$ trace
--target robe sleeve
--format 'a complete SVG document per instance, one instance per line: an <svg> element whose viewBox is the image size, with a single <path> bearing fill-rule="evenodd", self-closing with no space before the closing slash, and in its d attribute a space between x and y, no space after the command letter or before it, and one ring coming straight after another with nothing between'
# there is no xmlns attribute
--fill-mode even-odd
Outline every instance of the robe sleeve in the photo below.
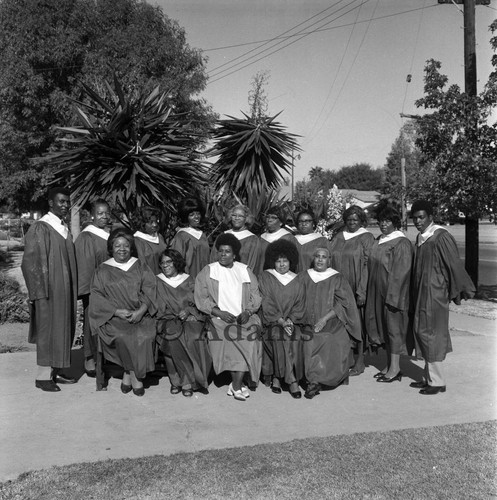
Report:
<svg viewBox="0 0 497 500"><path fill-rule="evenodd" d="M463 291L469 299L474 296L476 290L474 285L466 271L460 258L455 240L451 234L447 231L443 231L438 242L438 249L441 260L446 270L446 274L448 281L449 300L458 299Z"/></svg>
<svg viewBox="0 0 497 500"><path fill-rule="evenodd" d="M175 313L170 306L167 299L167 295L164 290L164 286L161 282L159 278L156 278L157 284L157 298L156 302L157 314L157 319L169 319L175 317Z"/></svg>
<svg viewBox="0 0 497 500"><path fill-rule="evenodd" d="M209 272L209 266L205 266L196 277L194 295L195 303L198 309L202 312L208 315L211 315L212 309L218 305L211 295L209 289L209 279L210 281Z"/></svg>
<svg viewBox="0 0 497 500"><path fill-rule="evenodd" d="M83 232L76 238L75 245L75 249L78 274L78 296L82 296L90 293L90 286L93 275L98 264L96 261L96 256L94 246L91 237L89 237Z"/></svg>
<svg viewBox="0 0 497 500"><path fill-rule="evenodd" d="M187 298L188 305L185 310L191 315L195 317L199 321L203 321L205 318L203 314L199 311L195 304L194 295L195 286L195 282L189 277L186 284L188 291L188 300Z"/></svg>
<svg viewBox="0 0 497 500"><path fill-rule="evenodd" d="M243 309L247 310L253 314L258 311L261 305L262 299L259 290L258 280L253 272L250 268L247 268L248 273L250 278L250 283L246 284L249 288L248 298L247 303L243 305Z"/></svg>
<svg viewBox="0 0 497 500"><path fill-rule="evenodd" d="M281 318L283 317L283 313L277 301L274 299L275 291L274 287L271 283L271 275L265 271L263 271L260 276L259 281L259 285L260 293L263 299L262 312L263 321L265 325L277 322Z"/></svg>
<svg viewBox="0 0 497 500"><path fill-rule="evenodd" d="M362 298L365 302L367 293L368 273L368 262L371 251L375 240L373 235L370 233L359 236L361 239L361 257L359 273L359 280L356 291L357 298Z"/></svg>
<svg viewBox="0 0 497 500"><path fill-rule="evenodd" d="M260 238L251 236L250 239L250 251L248 252L248 256L246 264L256 275L260 269L260 264L259 264L261 252L261 248Z"/></svg>
<svg viewBox="0 0 497 500"><path fill-rule="evenodd" d="M192 266L193 262L194 250L194 246L192 243L190 238L183 232L178 232L173 239L171 243L171 248L178 251L182 255L185 260L186 266L186 271L189 272Z"/></svg>
<svg viewBox="0 0 497 500"><path fill-rule="evenodd" d="M301 324L305 316L306 305L305 296L305 288L301 279L297 276L296 280L298 280L298 293L295 301L288 316L294 324Z"/></svg>
<svg viewBox="0 0 497 500"><path fill-rule="evenodd" d="M405 311L408 307L409 289L412 260L412 246L410 241L406 238L401 238L401 241L393 248L392 257L392 263L388 277L388 285L386 294L385 303L399 310Z"/></svg>
<svg viewBox="0 0 497 500"><path fill-rule="evenodd" d="M157 311L156 302L157 304L157 286L156 277L150 267L146 264L139 261L138 262L141 267L141 284L139 296L139 300L141 304L146 304L148 311L151 316L155 315Z"/></svg>
<svg viewBox="0 0 497 500"><path fill-rule="evenodd" d="M33 301L41 299L48 299L49 293L49 268L50 240L49 227L43 222L35 222L31 227L26 235L24 252L21 267L22 271L28 291L29 299Z"/></svg>
<svg viewBox="0 0 497 500"><path fill-rule="evenodd" d="M89 315L91 330L93 333L97 333L97 330L110 320L115 314L117 308L107 297L105 290L105 271L102 267L106 264L102 264L95 272L92 281L90 290Z"/></svg>
<svg viewBox="0 0 497 500"><path fill-rule="evenodd" d="M342 275L338 275L339 280L334 290L332 309L336 312L337 317L344 326L350 336L359 341L361 340L361 322L355 299L351 288L348 282Z"/></svg>

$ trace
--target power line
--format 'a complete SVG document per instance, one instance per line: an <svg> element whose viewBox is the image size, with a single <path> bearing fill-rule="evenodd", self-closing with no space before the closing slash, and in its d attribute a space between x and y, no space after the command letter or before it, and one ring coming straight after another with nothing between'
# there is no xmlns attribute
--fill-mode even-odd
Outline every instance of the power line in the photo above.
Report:
<svg viewBox="0 0 497 500"><path fill-rule="evenodd" d="M351 65L350 66L348 71L335 99L332 106L329 111L323 123L316 134L316 136L328 120L331 114L335 108L339 98L351 73L363 45L371 24L371 20L375 13L378 6L379 0L377 0L376 4L371 17L364 32L358 48L355 55ZM312 141L312 137L311 139L310 143Z"/></svg>
<svg viewBox="0 0 497 500"><path fill-rule="evenodd" d="M338 29L351 26L357 23L349 23L326 28L319 28L307 33L306 32L293 34L285 36L279 35L276 37L269 39L260 40L224 46L206 49L202 49L203 52L208 52L240 47L267 42L269 42L280 39L284 39L284 40L304 34L311 34ZM403 15L409 13L441 6L438 4L434 5L431 5L407 10L402 12L375 17L368 20L358 21L357 24L368 23L372 21ZM487 6L489 8L497 11L497 9Z"/></svg>
<svg viewBox="0 0 497 500"><path fill-rule="evenodd" d="M215 79L210 81L208 83L213 83L232 74L241 70L279 51L297 42L313 33L315 31L311 31L311 32L299 35L297 39L287 43L282 47L280 47L267 54L260 57L250 62L247 61L254 58L284 42L279 42L279 43L260 52L260 53L250 57L244 61L237 63L230 68L220 72L216 75L214 75ZM370 0L363 0L359 6L353 7L339 16L332 20L325 23L325 26L333 22L343 16L356 9L365 3L366 3ZM220 76L223 72L229 71L230 69L234 70L229 72L224 75ZM232 68L244 64L241 68L235 69Z"/></svg>

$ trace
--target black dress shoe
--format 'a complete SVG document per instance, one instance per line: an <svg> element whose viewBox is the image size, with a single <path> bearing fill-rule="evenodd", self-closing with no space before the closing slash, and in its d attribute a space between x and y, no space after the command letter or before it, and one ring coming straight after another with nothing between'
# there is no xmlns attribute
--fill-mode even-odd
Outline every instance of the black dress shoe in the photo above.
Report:
<svg viewBox="0 0 497 500"><path fill-rule="evenodd" d="M281 387L275 386L276 385L271 385L271 391L276 394L281 394L282 392L282 391Z"/></svg>
<svg viewBox="0 0 497 500"><path fill-rule="evenodd" d="M121 384L120 388L122 393L127 394L132 391L132 387L133 386L122 383Z"/></svg>
<svg viewBox="0 0 497 500"><path fill-rule="evenodd" d="M300 399L302 396L302 394L300 390L297 391L289 393L291 394L292 398L296 399Z"/></svg>
<svg viewBox="0 0 497 500"><path fill-rule="evenodd" d="M446 392L446 386L428 386L418 392L421 394L426 395L435 395L439 393L443 393Z"/></svg>
<svg viewBox="0 0 497 500"><path fill-rule="evenodd" d="M181 392L181 388L176 386L171 385L170 389L170 393L174 395L179 394Z"/></svg>
<svg viewBox="0 0 497 500"><path fill-rule="evenodd" d="M95 378L96 376L96 370L87 370L85 367L85 372L87 376L91 378Z"/></svg>
<svg viewBox="0 0 497 500"><path fill-rule="evenodd" d="M380 371L381 372L376 373L373 377L374 378L381 378L385 376L385 373L384 373Z"/></svg>
<svg viewBox="0 0 497 500"><path fill-rule="evenodd" d="M413 382L409 384L410 387L418 389L423 389L429 386L428 385L425 381L416 381L418 382Z"/></svg>
<svg viewBox="0 0 497 500"><path fill-rule="evenodd" d="M304 397L307 399L311 399L318 395L320 392L321 387L319 383L310 383L307 388L305 392Z"/></svg>
<svg viewBox="0 0 497 500"><path fill-rule="evenodd" d="M134 389L133 387L133 394L137 396L143 396L145 394L145 390L144 387L140 387L142 388Z"/></svg>
<svg viewBox="0 0 497 500"><path fill-rule="evenodd" d="M193 395L193 390L191 389L182 389L182 395L186 397L192 397Z"/></svg>
<svg viewBox="0 0 497 500"><path fill-rule="evenodd" d="M47 392L58 392L61 390L59 386L52 380L35 380L35 387Z"/></svg>
<svg viewBox="0 0 497 500"><path fill-rule="evenodd" d="M53 376L53 380L55 383L66 384L73 384L77 383L77 379L58 373L59 374L57 374Z"/></svg>
<svg viewBox="0 0 497 500"><path fill-rule="evenodd" d="M392 377L389 378L384 376L382 377L378 377L376 380L376 382L383 383L390 383L398 380L400 382L402 379L403 374L399 371L396 376Z"/></svg>

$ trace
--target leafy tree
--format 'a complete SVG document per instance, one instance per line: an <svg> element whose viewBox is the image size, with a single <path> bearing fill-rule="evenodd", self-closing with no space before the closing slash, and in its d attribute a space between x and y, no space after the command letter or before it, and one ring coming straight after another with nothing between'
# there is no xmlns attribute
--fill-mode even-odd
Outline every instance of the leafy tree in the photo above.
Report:
<svg viewBox="0 0 497 500"><path fill-rule="evenodd" d="M433 112L419 119L419 134L417 144L424 156L425 161L433 166L435 172L434 181L428 197L438 205L450 207L466 213L466 266L474 282L477 283L478 239L478 217L491 209L497 209L497 153L495 141L497 126L487 124L491 110L497 103L497 82L494 71L482 94L472 97L461 91L457 84L448 86L448 78L440 73L441 63L430 59L425 68L425 97L416 101L416 105ZM492 39L494 49L497 45L497 36ZM492 63L497 68L497 60L494 55ZM493 32L497 29L495 22L491 27Z"/></svg>
<svg viewBox="0 0 497 500"><path fill-rule="evenodd" d="M380 169L373 169L368 163L357 163L350 166L341 167L336 173L334 177L334 183L341 189L354 189L366 191L380 190L383 184L383 171Z"/></svg>
<svg viewBox="0 0 497 500"><path fill-rule="evenodd" d="M144 205L155 205L175 214L178 199L187 194L191 187L205 182L205 168L197 159L194 149L196 138L195 133L183 115L174 115L168 101L168 94L157 87L150 93L127 96L116 77L113 88L108 84L107 93L112 99L107 100L85 84L83 86L87 99L75 107L80 126L61 127L67 147L61 151L49 153L43 160L51 165L53 170L52 183L69 185L76 205L82 206L89 200L102 197L117 205L131 221L135 210Z"/></svg>
<svg viewBox="0 0 497 500"><path fill-rule="evenodd" d="M198 140L206 137L214 117L210 107L196 96L206 86L205 60L200 51L188 46L184 31L178 24L165 16L161 9L137 0L45 0L41 2L26 0L1 0L0 5L0 135L0 199L20 208L29 207L32 199L45 176L41 165L33 166L28 160L49 150L55 139L54 125L70 125L73 118L71 103L67 96L80 100L84 97L83 83L88 84L103 96L107 91L104 80L111 81L114 71L119 75L125 91L140 93L143 87L150 91L158 85L167 90L169 102L177 113L187 112L200 134Z"/></svg>
<svg viewBox="0 0 497 500"><path fill-rule="evenodd" d="M385 180L381 191L385 196L393 202L400 204L402 192L401 173L401 157L405 158L406 185L406 198L411 201L422 196L429 189L432 184L433 169L423 161L423 156L416 144L418 133L418 126L416 120L410 120L403 125L398 137L396 138L388 155L384 172Z"/></svg>

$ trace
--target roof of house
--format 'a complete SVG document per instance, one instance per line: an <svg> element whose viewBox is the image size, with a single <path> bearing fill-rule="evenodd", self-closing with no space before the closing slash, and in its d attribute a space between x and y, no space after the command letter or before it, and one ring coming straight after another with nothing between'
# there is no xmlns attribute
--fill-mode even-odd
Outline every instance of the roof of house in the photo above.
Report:
<svg viewBox="0 0 497 500"><path fill-rule="evenodd" d="M380 198L381 194L376 191L364 191L352 189L341 189L340 191L343 197L351 196L365 203L376 203Z"/></svg>

